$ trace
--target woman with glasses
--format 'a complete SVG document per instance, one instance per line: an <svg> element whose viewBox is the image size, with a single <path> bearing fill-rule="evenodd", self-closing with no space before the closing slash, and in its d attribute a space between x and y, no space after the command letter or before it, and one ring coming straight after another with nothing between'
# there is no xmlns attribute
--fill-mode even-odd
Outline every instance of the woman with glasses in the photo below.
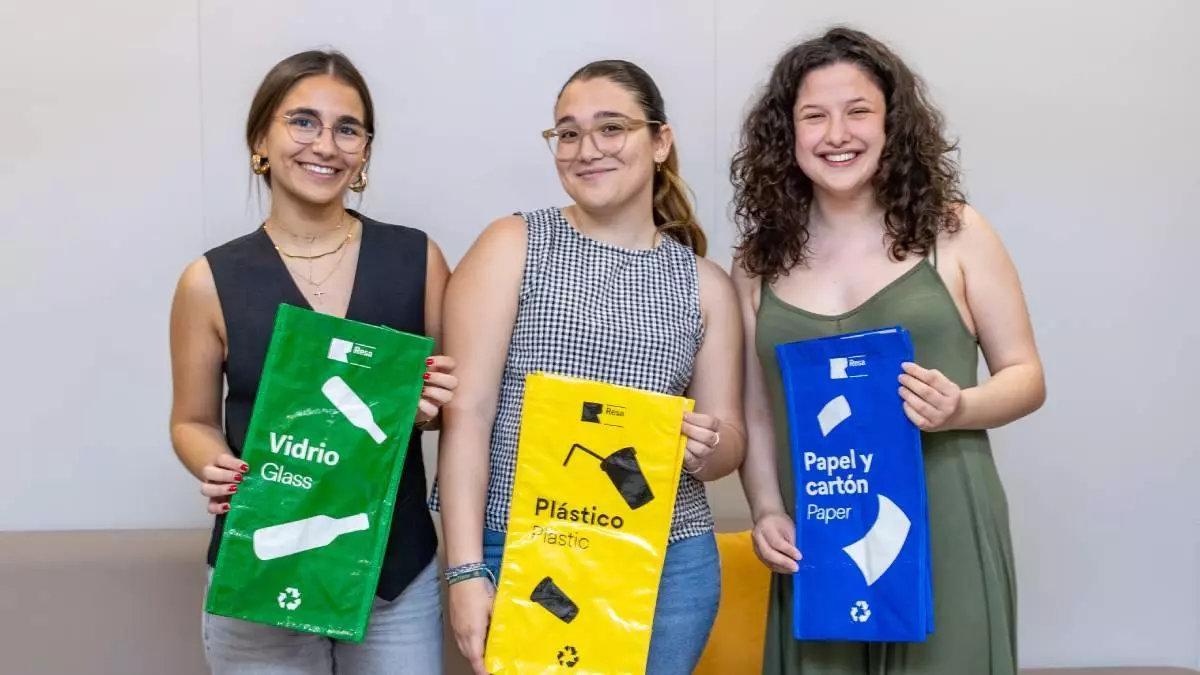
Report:
<svg viewBox="0 0 1200 675"><path fill-rule="evenodd" d="M687 442L654 620L647 671L658 674L690 673L698 660L715 616L720 588L718 558L703 483L733 472L741 462L745 440L739 401L741 330L732 283L717 265L703 258L707 242L693 214L660 92L646 71L627 61L597 61L570 76L555 104L553 128L544 132L563 187L575 203L565 208L552 207L501 218L490 225L467 253L449 284L446 303L446 350L459 364L460 387L446 411L434 505L442 510L449 567L484 564L498 574L512 492L525 374L545 371L695 398L697 410L679 421ZM459 648L480 675L485 673L482 656L495 591L488 577L450 577L449 613Z"/></svg>
<svg viewBox="0 0 1200 675"><path fill-rule="evenodd" d="M440 339L442 294L449 272L438 246L419 230L380 223L343 206L348 192L365 190L375 115L366 82L345 55L310 50L282 60L265 76L250 106L246 135L252 172L262 177L271 192L270 214L260 228L207 252L185 270L176 290L171 317L171 345L174 392L170 433L178 457L195 476L216 520L208 553L208 563L214 565L227 511L243 477L262 469L240 459L277 308L282 303ZM214 673L314 673L441 672L441 633L435 534L425 501L425 482L419 430L437 423L439 411L457 385L452 358L432 356L396 500L391 530L365 641L354 644L205 613L203 620L205 654Z"/></svg>

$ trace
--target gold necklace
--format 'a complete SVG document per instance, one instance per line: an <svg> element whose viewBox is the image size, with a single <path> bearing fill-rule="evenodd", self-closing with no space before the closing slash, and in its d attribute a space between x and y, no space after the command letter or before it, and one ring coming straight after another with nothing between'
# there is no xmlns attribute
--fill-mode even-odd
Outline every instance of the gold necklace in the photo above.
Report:
<svg viewBox="0 0 1200 675"><path fill-rule="evenodd" d="M314 279L311 274L312 258L309 259L309 273L305 275L296 274L315 289L310 293L319 300L328 293L320 288L322 285L329 281L338 270L345 255L344 241L343 245L338 248L341 252L330 271L319 281ZM349 234L353 235L353 225ZM285 266L289 267L285 262Z"/></svg>
<svg viewBox="0 0 1200 675"><path fill-rule="evenodd" d="M279 254L287 258L303 260L316 260L339 252L348 244L354 233L354 228L350 227L345 238L343 238L337 246L331 250L323 253L312 255L302 255L290 253L284 250L271 239L272 245ZM286 234L294 239L300 238L283 228L278 228ZM265 232L271 233L271 229L265 221L262 226ZM342 222L334 230L340 230L346 223Z"/></svg>

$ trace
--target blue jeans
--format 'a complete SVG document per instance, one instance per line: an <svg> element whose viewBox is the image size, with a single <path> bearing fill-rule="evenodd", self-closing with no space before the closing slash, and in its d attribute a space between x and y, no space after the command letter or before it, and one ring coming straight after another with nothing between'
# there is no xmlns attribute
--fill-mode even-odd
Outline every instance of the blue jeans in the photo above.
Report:
<svg viewBox="0 0 1200 675"><path fill-rule="evenodd" d="M203 617L203 634L206 659L214 675L328 675L332 673L362 675L393 673L428 675L442 672L442 629L438 564L434 559L395 600L389 602L375 597L364 642L357 644L206 613Z"/></svg>
<svg viewBox="0 0 1200 675"><path fill-rule="evenodd" d="M680 540L668 545L659 590L652 630L646 673L653 675L687 675L692 673L701 656L717 613L721 586L719 557L714 534L708 533ZM483 539L484 561L498 578L504 543L504 533L485 529Z"/></svg>

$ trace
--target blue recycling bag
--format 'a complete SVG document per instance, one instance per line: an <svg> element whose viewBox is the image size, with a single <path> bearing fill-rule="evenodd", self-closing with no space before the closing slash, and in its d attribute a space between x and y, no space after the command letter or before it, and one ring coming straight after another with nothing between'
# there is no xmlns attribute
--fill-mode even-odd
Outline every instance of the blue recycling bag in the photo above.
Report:
<svg viewBox="0 0 1200 675"><path fill-rule="evenodd" d="M902 363L913 360L911 337L902 327L896 327L776 345L776 351L786 398L795 493L796 540L803 557L793 578L793 637L803 640L922 642L934 629L926 495L919 429L905 416L898 391Z"/></svg>

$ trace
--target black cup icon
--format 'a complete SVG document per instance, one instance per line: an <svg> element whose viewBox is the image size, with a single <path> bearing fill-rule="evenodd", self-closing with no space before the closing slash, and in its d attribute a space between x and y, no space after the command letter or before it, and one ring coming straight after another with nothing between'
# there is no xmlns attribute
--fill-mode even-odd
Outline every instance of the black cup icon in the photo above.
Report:
<svg viewBox="0 0 1200 675"><path fill-rule="evenodd" d="M537 585L531 593L530 600L541 606L565 623L570 623L579 614L579 608L554 582L551 577L545 576Z"/></svg>
<svg viewBox="0 0 1200 675"><path fill-rule="evenodd" d="M638 463L635 448L626 447L616 451L607 457L603 457L583 446L577 443L572 446L562 465L566 466L575 450L578 449L600 460L600 466L631 509L637 509L653 500L654 496Z"/></svg>

